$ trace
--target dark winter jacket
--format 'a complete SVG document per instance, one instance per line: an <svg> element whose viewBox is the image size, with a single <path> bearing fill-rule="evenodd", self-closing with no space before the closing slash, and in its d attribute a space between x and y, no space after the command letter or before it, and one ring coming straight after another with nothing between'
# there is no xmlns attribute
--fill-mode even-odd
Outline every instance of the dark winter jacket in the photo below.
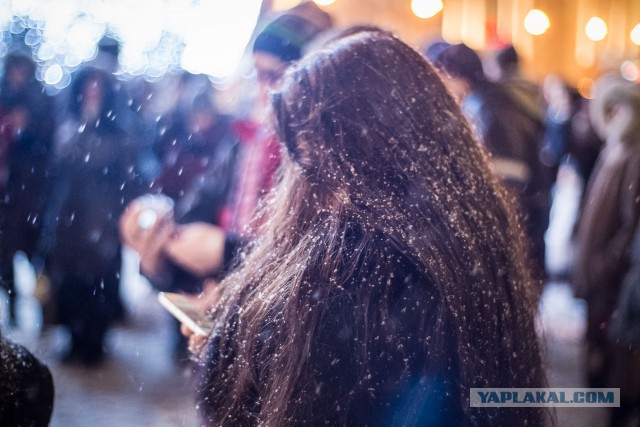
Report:
<svg viewBox="0 0 640 427"><path fill-rule="evenodd" d="M8 99L6 94L0 92L0 259L4 261L12 259L16 251L23 251L30 257L35 251L41 229L43 212L46 202L46 179L48 163L50 159L54 121L49 97L34 89L13 95L13 99ZM23 114L26 122L21 130L13 129L10 116L14 114Z"/></svg>
<svg viewBox="0 0 640 427"><path fill-rule="evenodd" d="M458 393L455 351L446 327L424 341L438 314L434 301L433 291L424 275L418 271L414 263L396 249L391 241L380 236L375 246L366 249L360 269L355 270L343 286L335 286L330 295L313 295L317 305L313 309L322 313L317 338L311 345L308 356L308 374L300 384L300 390L295 404L305 408L295 425L396 426L446 426L459 424L462 416L462 402L450 397ZM233 360L221 361L219 351L225 352L218 339L214 338L210 342L200 386L200 399L206 402L208 393L224 385L209 382ZM256 383L258 389L246 396L248 408L259 408L261 378L271 374L269 355L278 350L270 347L269 337L277 326L275 322L264 326L259 346L270 350L260 350L257 359ZM372 270L389 272L385 283L371 283ZM210 408L211 403L203 403L204 407L215 414L207 422L211 425L227 424L216 418L215 408ZM429 354L430 344L443 350L443 354ZM365 372L357 360L365 360L372 369ZM358 338L369 335L372 340L364 342ZM242 425L243 421L236 420L227 425ZM362 301L363 289L370 296Z"/></svg>
<svg viewBox="0 0 640 427"><path fill-rule="evenodd" d="M640 222L636 228L630 253L630 267L622 282L620 294L614 315L612 320L611 331L612 338L621 344L640 348Z"/></svg>
<svg viewBox="0 0 640 427"><path fill-rule="evenodd" d="M43 364L25 348L10 341L0 336L0 425L4 426L27 427L42 427L48 425L52 414L54 398L54 387L51 374L47 366Z"/></svg>
<svg viewBox="0 0 640 427"><path fill-rule="evenodd" d="M578 232L577 250L574 277L574 289L577 296L588 299L598 299L603 298L609 301L613 309L621 282L629 267L629 254L634 230L640 219L640 138L636 135L631 141L608 141L600 155L587 191L587 197Z"/></svg>
<svg viewBox="0 0 640 427"><path fill-rule="evenodd" d="M517 200L525 229L529 238L531 253L535 262L536 272L540 274L544 271L544 233L548 226L550 204L551 170L542 163L540 153L544 131L544 124L537 112L532 110L511 94L501 84L485 82L476 86L463 102L464 110L480 139L486 146L491 156L491 163L495 172L512 191Z"/></svg>
<svg viewBox="0 0 640 427"><path fill-rule="evenodd" d="M89 123L79 125L77 135L60 147L53 168L54 187L47 220L49 227L47 235L48 265L71 276L93 278L110 273L113 266L113 260L119 259L121 245L118 232L118 220L127 203L142 192L136 174L136 153L134 143L130 141L125 132L114 125Z"/></svg>

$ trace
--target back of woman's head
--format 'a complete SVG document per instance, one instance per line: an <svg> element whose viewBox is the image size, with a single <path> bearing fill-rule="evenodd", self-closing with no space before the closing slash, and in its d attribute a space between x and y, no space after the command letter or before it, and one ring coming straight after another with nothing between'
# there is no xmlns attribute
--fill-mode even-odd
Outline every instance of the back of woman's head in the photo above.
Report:
<svg viewBox="0 0 640 427"><path fill-rule="evenodd" d="M472 142L457 107L433 69L411 48L386 32L366 30L343 37L329 45L326 49L310 56L286 76L280 89L273 95L273 106L277 121L277 132L290 155L302 170L307 180L330 191L348 193L355 200L365 203L372 202L373 191L401 195L417 183L410 178L420 175L446 176L445 169L436 170L437 165L443 166L452 151L473 151Z"/></svg>
<svg viewBox="0 0 640 427"><path fill-rule="evenodd" d="M366 225L402 234L400 241L413 240L406 233L407 225L414 219L424 224L425 218L442 220L449 228L441 230L452 235L464 215L479 220L485 216L485 206L496 210L504 229L508 232L511 219L506 205L493 206L495 200L503 201L502 189L489 171L482 149L476 142L460 110L436 72L419 53L387 32L366 30L341 38L292 68L273 97L273 107L276 119L276 131L295 167L284 169L298 180L285 198L302 191L312 192L314 197L305 199L312 212L318 212L323 207L315 204L338 203L341 209L369 217ZM425 225L424 233L430 234L434 224Z"/></svg>

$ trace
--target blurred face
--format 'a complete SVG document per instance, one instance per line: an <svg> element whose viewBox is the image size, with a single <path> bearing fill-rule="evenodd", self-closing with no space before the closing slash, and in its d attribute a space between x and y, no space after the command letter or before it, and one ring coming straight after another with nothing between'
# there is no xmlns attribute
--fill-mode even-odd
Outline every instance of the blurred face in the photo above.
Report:
<svg viewBox="0 0 640 427"><path fill-rule="evenodd" d="M14 65L9 68L6 73L6 80L8 83L9 88L16 90L23 88L27 85L29 78L29 72L25 67Z"/></svg>
<svg viewBox="0 0 640 427"><path fill-rule="evenodd" d="M102 103L103 93L101 82L96 79L89 79L84 86L82 94L83 98L82 109L84 120L92 120L98 117Z"/></svg>
<svg viewBox="0 0 640 427"><path fill-rule="evenodd" d="M189 130L194 133L198 133L207 130L211 128L215 122L215 115L210 112L203 111L199 111L191 114L189 121Z"/></svg>
<svg viewBox="0 0 640 427"><path fill-rule="evenodd" d="M284 62L278 58L270 54L262 52L254 52L254 64L257 74L258 80L262 88L270 89L279 81L287 67L288 63Z"/></svg>

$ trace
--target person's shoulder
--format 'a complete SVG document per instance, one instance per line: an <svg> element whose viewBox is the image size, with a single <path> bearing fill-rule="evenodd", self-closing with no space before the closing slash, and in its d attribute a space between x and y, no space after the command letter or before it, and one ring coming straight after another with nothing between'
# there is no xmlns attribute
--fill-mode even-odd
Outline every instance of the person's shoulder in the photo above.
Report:
<svg viewBox="0 0 640 427"><path fill-rule="evenodd" d="M54 395L54 386L51 373L47 366L43 363L24 347L0 336L0 419L8 421L10 425L47 425L52 415Z"/></svg>
<svg viewBox="0 0 640 427"><path fill-rule="evenodd" d="M2 385L4 386L13 384L13 386L26 385L36 382L41 382L45 383L50 381L51 375L48 367L29 351L26 347L4 338L0 338L1 342L0 355L0 364L2 367Z"/></svg>
<svg viewBox="0 0 640 427"><path fill-rule="evenodd" d="M510 97L508 88L504 83L496 82L487 82L475 89L472 93L473 96L485 105L495 107L493 108L509 106Z"/></svg>

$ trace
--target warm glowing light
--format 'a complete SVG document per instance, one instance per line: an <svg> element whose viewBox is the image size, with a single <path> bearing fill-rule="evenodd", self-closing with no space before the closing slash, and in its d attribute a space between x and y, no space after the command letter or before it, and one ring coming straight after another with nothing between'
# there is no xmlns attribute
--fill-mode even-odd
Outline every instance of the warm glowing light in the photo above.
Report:
<svg viewBox="0 0 640 427"><path fill-rule="evenodd" d="M638 45L640 45L640 23L633 28L630 34L631 41L635 44Z"/></svg>
<svg viewBox="0 0 640 427"><path fill-rule="evenodd" d="M626 61L621 64L620 71L621 74L624 79L634 82L640 80L640 70L637 64L631 61Z"/></svg>
<svg viewBox="0 0 640 427"><path fill-rule="evenodd" d="M337 0L314 0L314 2L320 6L327 6L332 4Z"/></svg>
<svg viewBox="0 0 640 427"><path fill-rule="evenodd" d="M588 22L585 27L585 32L588 38L593 41L601 41L606 37L608 30L606 23L601 18L597 17L592 17Z"/></svg>
<svg viewBox="0 0 640 427"><path fill-rule="evenodd" d="M524 26L526 31L530 34L536 36L544 34L548 30L550 26L550 21L547 15L542 11L538 9L532 9L526 16L524 22Z"/></svg>
<svg viewBox="0 0 640 427"><path fill-rule="evenodd" d="M412 10L414 14L418 17L423 19L427 19L433 17L443 9L443 4L442 0L412 0L411 5Z"/></svg>
<svg viewBox="0 0 640 427"><path fill-rule="evenodd" d="M587 99L591 99L593 98L591 90L594 82L591 78L587 77L583 77L578 81L577 88L578 91L582 97Z"/></svg>

